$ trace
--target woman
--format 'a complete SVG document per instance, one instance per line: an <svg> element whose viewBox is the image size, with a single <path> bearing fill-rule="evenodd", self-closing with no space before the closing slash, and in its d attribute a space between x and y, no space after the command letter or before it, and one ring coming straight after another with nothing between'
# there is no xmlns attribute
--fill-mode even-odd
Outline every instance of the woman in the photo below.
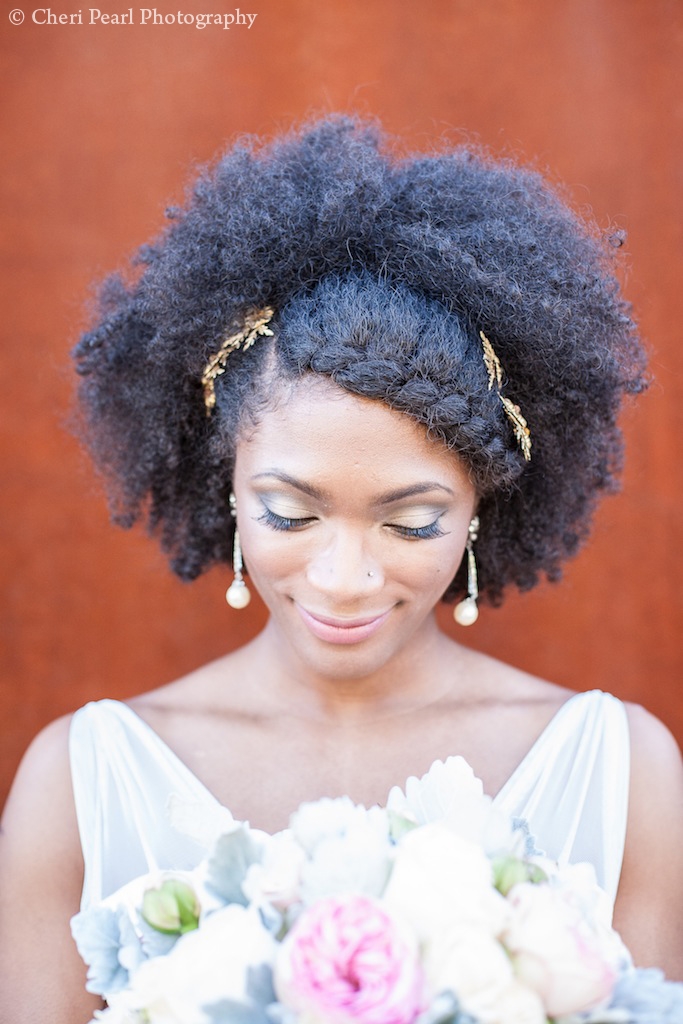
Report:
<svg viewBox="0 0 683 1024"><path fill-rule="evenodd" d="M383 803L391 786L456 752L464 756L505 810L528 817L539 846L560 860L590 859L615 902L615 923L640 964L659 963L673 977L682 977L683 771L675 743L659 721L600 692L577 696L448 640L435 626L434 607L441 598L458 600L456 617L464 626L476 618L477 599L498 603L509 585L528 590L544 574L553 580L584 538L596 500L613 486L621 449L616 419L621 396L643 387L642 354L601 243L537 175L465 151L395 161L372 125L331 117L264 148L244 141L199 182L186 209L170 211L170 231L138 256L144 270L128 281L112 278L102 291L100 320L76 348L86 426L95 457L114 483L116 521L128 527L145 512L179 576L190 580L215 563L233 561L235 580L227 595L236 615L247 600L241 562L272 614L262 634L239 650L127 705L101 701L46 729L26 755L7 806L1 846L3 1002L10 1021L84 1022L98 1004L84 992L84 971L68 935L71 915L151 867L189 867L203 855L202 841L179 833L168 815L169 800L186 797L209 816L221 805L261 829L278 830L301 801L346 793L362 804Z"/></svg>

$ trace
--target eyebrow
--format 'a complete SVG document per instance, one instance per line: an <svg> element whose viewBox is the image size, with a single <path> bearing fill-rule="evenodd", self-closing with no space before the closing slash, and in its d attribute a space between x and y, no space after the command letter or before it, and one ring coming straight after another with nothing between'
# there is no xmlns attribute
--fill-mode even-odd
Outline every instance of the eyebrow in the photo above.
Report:
<svg viewBox="0 0 683 1024"><path fill-rule="evenodd" d="M379 506L388 505L407 498L420 495L438 490L454 497L454 492L448 487L435 481L425 481L394 490L386 493L379 498L377 502ZM265 477L274 478L320 501L325 500L325 493L312 485L277 470L270 470L254 475L251 480L257 480Z"/></svg>
<svg viewBox="0 0 683 1024"><path fill-rule="evenodd" d="M454 493L449 487L434 481L427 481L394 490L382 496L377 504L386 505L411 497L439 490L444 492L453 497Z"/></svg>
<svg viewBox="0 0 683 1024"><path fill-rule="evenodd" d="M265 478L274 478L320 501L324 501L325 495L321 490L303 481L301 481L283 472L273 469L255 475L250 479L255 480Z"/></svg>

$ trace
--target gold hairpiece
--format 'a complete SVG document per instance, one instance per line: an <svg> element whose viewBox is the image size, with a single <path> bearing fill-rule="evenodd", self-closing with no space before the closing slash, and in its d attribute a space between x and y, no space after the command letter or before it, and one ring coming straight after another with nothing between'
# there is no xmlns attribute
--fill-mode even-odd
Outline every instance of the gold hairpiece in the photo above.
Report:
<svg viewBox="0 0 683 1024"><path fill-rule="evenodd" d="M204 402L208 417L216 404L215 383L216 378L225 372L227 361L231 353L241 348L244 352L251 347L259 336L273 336L273 331L267 326L274 314L274 310L270 307L266 307L247 314L242 327L238 332L232 334L225 339L217 353L209 360L204 370L201 380L204 392Z"/></svg>
<svg viewBox="0 0 683 1024"><path fill-rule="evenodd" d="M482 342L484 362L488 373L488 387L490 391L496 385L497 392L505 413L511 424L519 446L526 461L531 461L531 441L530 430L526 420L518 406L502 394L503 369L499 359L491 343L484 333L480 330L479 335Z"/></svg>

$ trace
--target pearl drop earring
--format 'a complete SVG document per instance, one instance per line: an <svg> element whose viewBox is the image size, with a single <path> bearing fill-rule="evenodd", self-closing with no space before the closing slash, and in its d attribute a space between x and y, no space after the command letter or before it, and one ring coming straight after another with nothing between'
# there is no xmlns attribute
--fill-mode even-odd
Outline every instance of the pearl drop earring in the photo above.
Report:
<svg viewBox="0 0 683 1024"><path fill-rule="evenodd" d="M479 614L477 603L478 593L478 583L477 570L474 549L474 543L477 539L480 526L479 517L475 515L469 525L466 545L467 565L467 586L468 592L467 597L456 605L453 612L454 619L460 626L469 626L475 623Z"/></svg>
<svg viewBox="0 0 683 1024"><path fill-rule="evenodd" d="M233 547L233 562L234 578L226 593L226 600L229 606L238 610L243 609L250 603L251 594L243 578L243 562L239 532L235 524ZM231 515L236 519L236 497L231 493L229 498Z"/></svg>

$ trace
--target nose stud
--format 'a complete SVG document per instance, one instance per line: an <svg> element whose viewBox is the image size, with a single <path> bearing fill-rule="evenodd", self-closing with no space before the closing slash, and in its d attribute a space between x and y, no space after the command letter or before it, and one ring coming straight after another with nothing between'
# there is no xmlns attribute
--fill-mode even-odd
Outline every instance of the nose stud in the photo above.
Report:
<svg viewBox="0 0 683 1024"><path fill-rule="evenodd" d="M375 575L373 571L368 571L367 575L371 578Z"/></svg>

